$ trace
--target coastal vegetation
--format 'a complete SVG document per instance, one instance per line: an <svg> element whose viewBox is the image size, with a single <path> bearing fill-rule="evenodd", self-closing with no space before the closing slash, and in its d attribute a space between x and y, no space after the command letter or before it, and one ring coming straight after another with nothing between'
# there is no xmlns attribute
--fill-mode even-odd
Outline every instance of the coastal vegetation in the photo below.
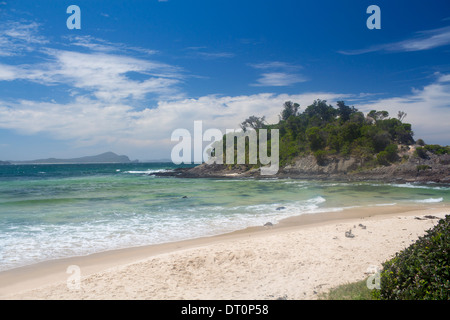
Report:
<svg viewBox="0 0 450 320"><path fill-rule="evenodd" d="M450 147L427 143L422 139L415 140L412 124L405 122L407 115L403 110L392 117L387 110L374 110L364 113L352 106L346 105L344 101L338 101L334 107L325 101L318 99L304 109L296 102L287 101L283 104L277 123L268 124L265 118L253 115L244 120L240 125L243 132L226 135L211 148L213 157L217 155L223 157L223 162L204 163L182 173L190 177L258 176L264 165L259 157L261 144L259 140L260 135L267 138L267 147L261 152L273 161L272 146L275 146L275 156L278 160L276 167L280 169L276 173L277 177L326 179L404 181L448 183L450 179L448 172L450 168ZM233 156L227 154L227 138L235 140L229 144L234 145L234 161L229 161ZM272 129L278 130L274 135L277 139L272 141ZM216 152L217 148L222 148L222 154ZM241 154L245 149L245 157Z"/></svg>
<svg viewBox="0 0 450 320"><path fill-rule="evenodd" d="M373 292L374 297L383 300L450 300L450 294L450 215L446 215L445 219L440 219L437 225L433 228L429 230L413 244L399 253L393 258L383 264L383 269L381 273L381 289L377 290Z"/></svg>
<svg viewBox="0 0 450 320"><path fill-rule="evenodd" d="M400 111L398 118L389 118L389 112L373 110L366 115L355 108L346 105L344 101L337 102L337 106L333 107L324 100L315 100L312 105L305 108L303 112L299 112L299 104L288 101L284 103L278 124L267 125L267 129L280 129L280 163L285 166L297 156L313 154L319 164L324 163L328 156L353 156L367 163L387 165L398 160L397 153L400 145L408 145L414 143L413 134L411 124L401 122L406 114Z"/></svg>
<svg viewBox="0 0 450 320"><path fill-rule="evenodd" d="M331 289L327 292L319 295L319 300L374 300L372 294L372 290L367 288L367 279L351 283L347 283L336 287Z"/></svg>
<svg viewBox="0 0 450 320"><path fill-rule="evenodd" d="M328 159L340 157L354 157L364 167L388 166L395 163L407 160L411 155L406 152L410 150L409 146L417 144L413 155L423 159L428 159L430 154L441 155L450 153L450 147L445 147L438 145L426 145L422 139L414 140L414 134L411 123L403 122L407 115L404 111L399 111L396 117L391 117L387 111L372 110L365 114L354 107L346 105L344 101L338 101L335 107L327 103L327 101L318 99L301 111L299 104L291 101L285 102L279 117L279 122L275 124L267 124L264 117L251 116L241 123L241 128L245 131L250 128L255 130L264 129L278 129L280 134L279 152L280 156L280 165L285 166L291 163L298 157L313 155L319 165L325 165Z"/></svg>

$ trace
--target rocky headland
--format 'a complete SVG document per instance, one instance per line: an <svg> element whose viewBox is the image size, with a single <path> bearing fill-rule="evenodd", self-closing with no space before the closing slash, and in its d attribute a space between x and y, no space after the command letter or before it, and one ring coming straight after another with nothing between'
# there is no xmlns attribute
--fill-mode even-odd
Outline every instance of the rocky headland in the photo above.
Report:
<svg viewBox="0 0 450 320"><path fill-rule="evenodd" d="M450 183L450 154L440 155L429 154L428 159L423 159L418 157L412 156L405 160L385 166L379 166L371 167L367 165L359 159L352 157L345 158L341 156L329 157L323 162L319 164L315 157L311 155L296 158L289 164L281 167L276 175L270 176L264 176L260 175L260 168L251 168L246 165L232 165L208 164L204 163L192 168L181 168L171 172L157 173L161 176L172 176L188 178L243 178L247 177L262 178L276 177L281 178L304 179L321 179L355 181L375 181L398 182L425 182Z"/></svg>

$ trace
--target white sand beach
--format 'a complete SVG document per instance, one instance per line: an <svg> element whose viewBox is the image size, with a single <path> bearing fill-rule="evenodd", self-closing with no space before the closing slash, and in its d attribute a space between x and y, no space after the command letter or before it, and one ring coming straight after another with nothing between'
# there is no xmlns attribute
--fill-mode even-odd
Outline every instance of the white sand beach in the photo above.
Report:
<svg viewBox="0 0 450 320"><path fill-rule="evenodd" d="M262 227L252 228L224 235L159 245L104 252L88 256L57 260L11 270L0 273L0 299L225 299L317 299L320 294L338 285L365 279L369 271L411 244L437 223L438 219L424 217L430 215L441 218L450 213L449 206L437 205L433 207L403 207L393 206L352 209L339 213L329 213L301 216L289 219L273 227ZM81 276L78 289L66 284L71 275L65 272L70 265L78 265ZM350 230L354 237L346 237L345 233Z"/></svg>

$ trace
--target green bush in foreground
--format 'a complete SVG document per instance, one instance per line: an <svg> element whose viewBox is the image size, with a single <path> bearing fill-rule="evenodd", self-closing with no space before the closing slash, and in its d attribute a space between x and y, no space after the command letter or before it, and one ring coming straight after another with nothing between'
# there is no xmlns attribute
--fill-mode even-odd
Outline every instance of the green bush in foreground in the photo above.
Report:
<svg viewBox="0 0 450 320"><path fill-rule="evenodd" d="M325 300L372 300L371 290L367 288L367 279L356 282L344 284L337 287L333 288L328 292L320 295L318 299Z"/></svg>
<svg viewBox="0 0 450 320"><path fill-rule="evenodd" d="M450 268L449 263L450 257L450 215L446 215L445 219L441 219L437 225L432 229L428 230L426 234L418 239L415 243L397 254L394 258L384 263L381 275L381 289L373 291L374 298L385 300L446 300L450 299Z"/></svg>

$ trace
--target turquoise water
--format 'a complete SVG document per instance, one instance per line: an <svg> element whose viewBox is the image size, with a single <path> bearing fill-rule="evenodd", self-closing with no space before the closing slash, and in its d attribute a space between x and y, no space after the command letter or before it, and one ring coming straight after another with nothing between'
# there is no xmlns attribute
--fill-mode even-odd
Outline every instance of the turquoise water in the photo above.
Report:
<svg viewBox="0 0 450 320"><path fill-rule="evenodd" d="M428 184L389 184L369 182L359 183L328 182L285 179L185 179L170 177L156 177L151 173L175 169L175 165L168 163L137 163L133 164L69 165L22 165L0 166L0 271L51 259L89 254L101 251L141 245L161 243L219 234L253 226L258 226L270 221L274 223L290 216L328 211L338 211L348 207L382 206L398 204L441 204L450 202L450 185Z"/></svg>

